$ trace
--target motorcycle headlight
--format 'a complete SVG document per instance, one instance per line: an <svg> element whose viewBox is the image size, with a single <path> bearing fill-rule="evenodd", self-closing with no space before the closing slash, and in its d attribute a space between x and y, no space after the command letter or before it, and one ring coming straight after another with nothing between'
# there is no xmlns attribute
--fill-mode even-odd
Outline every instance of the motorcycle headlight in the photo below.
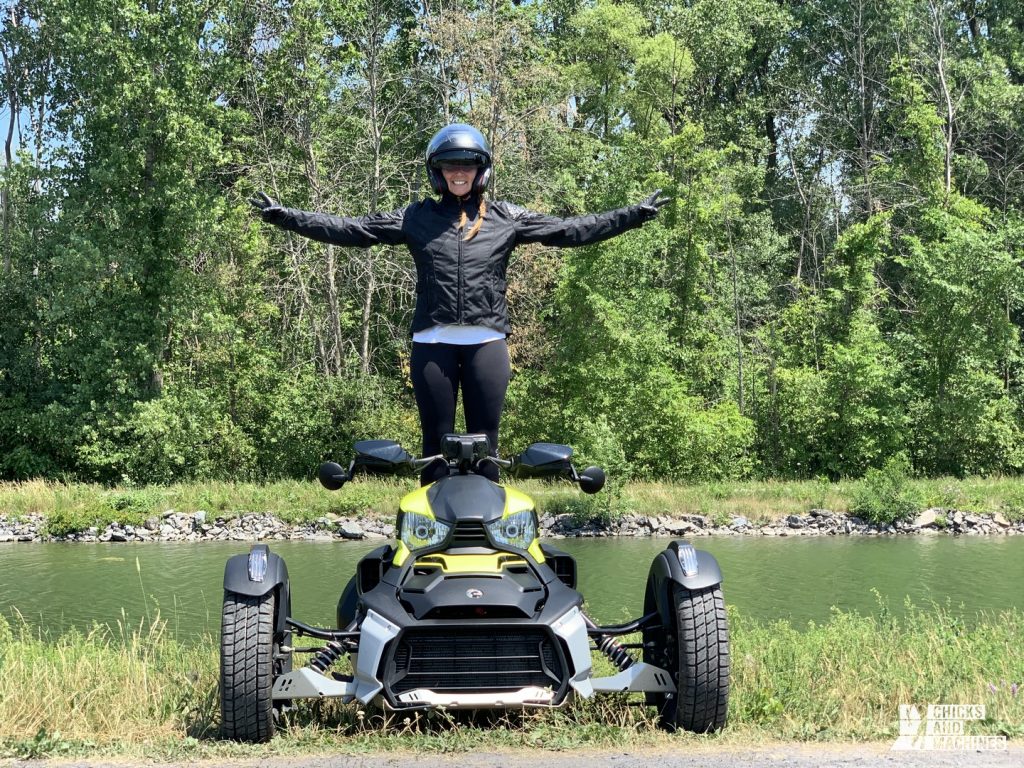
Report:
<svg viewBox="0 0 1024 768"><path fill-rule="evenodd" d="M410 551L436 546L444 542L449 532L449 526L428 516L410 512L405 512L402 518L400 534L400 539Z"/></svg>
<svg viewBox="0 0 1024 768"><path fill-rule="evenodd" d="M509 515L486 525L493 541L500 545L524 550L529 548L536 536L536 524L533 512L528 510Z"/></svg>

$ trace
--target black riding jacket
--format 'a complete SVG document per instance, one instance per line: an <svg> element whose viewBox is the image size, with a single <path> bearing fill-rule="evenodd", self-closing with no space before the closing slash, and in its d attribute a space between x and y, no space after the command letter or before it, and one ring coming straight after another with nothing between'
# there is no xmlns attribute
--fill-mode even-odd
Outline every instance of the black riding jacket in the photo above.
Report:
<svg viewBox="0 0 1024 768"><path fill-rule="evenodd" d="M378 244L405 244L411 252L417 270L416 303L412 325L412 333L442 324L481 325L506 333L510 332L506 300L506 269L512 249L520 243L538 243L561 247L575 247L599 242L641 225L645 220L639 204L598 214L563 219L530 211L504 201L488 202L483 225L471 241L462 239L476 218L480 199L473 194L463 201L447 194L440 200L426 198L396 211L356 217L340 217L285 208L278 225L320 242L343 246L369 247ZM464 231L458 227L463 208L469 220Z"/></svg>

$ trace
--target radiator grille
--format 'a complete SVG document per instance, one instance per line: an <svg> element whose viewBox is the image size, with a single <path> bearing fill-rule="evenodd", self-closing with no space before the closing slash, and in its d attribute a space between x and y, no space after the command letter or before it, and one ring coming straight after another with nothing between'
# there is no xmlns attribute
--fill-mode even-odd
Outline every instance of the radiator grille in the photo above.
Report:
<svg viewBox="0 0 1024 768"><path fill-rule="evenodd" d="M479 630L458 629L458 634L428 630L414 630L407 632L397 644L393 657L394 674L390 676L392 692L396 695L423 687L438 692L516 690L529 686L561 688L564 676L564 665L554 641L546 631L527 629L521 630L502 628Z"/></svg>

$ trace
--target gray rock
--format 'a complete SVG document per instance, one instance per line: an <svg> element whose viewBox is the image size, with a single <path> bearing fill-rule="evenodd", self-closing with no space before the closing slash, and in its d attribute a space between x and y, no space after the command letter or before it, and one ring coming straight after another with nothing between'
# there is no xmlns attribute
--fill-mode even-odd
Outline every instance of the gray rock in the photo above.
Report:
<svg viewBox="0 0 1024 768"><path fill-rule="evenodd" d="M193 524L194 527L198 527L203 525L206 521L207 517L207 512L203 510L200 510L195 512L192 516Z"/></svg>
<svg viewBox="0 0 1024 768"><path fill-rule="evenodd" d="M674 519L666 522L663 527L668 532L674 535L681 535L698 530L698 526L688 520L680 519Z"/></svg>
<svg viewBox="0 0 1024 768"><path fill-rule="evenodd" d="M744 516L739 515L733 517L730 522L728 527L732 530L750 527L750 521Z"/></svg>
<svg viewBox="0 0 1024 768"><path fill-rule="evenodd" d="M996 512L992 517L992 522L997 525L1003 528L1007 528L1011 525L1005 516L998 512Z"/></svg>
<svg viewBox="0 0 1024 768"><path fill-rule="evenodd" d="M938 515L943 511L938 508L929 508L920 513L911 525L914 528L923 528L935 525Z"/></svg>
<svg viewBox="0 0 1024 768"><path fill-rule="evenodd" d="M337 524L337 530L343 538L350 539L361 539L367 535L363 530L356 522L344 521Z"/></svg>
<svg viewBox="0 0 1024 768"><path fill-rule="evenodd" d="M151 516L146 519L144 523L145 528L150 531L158 531L160 527L160 523L157 517Z"/></svg>

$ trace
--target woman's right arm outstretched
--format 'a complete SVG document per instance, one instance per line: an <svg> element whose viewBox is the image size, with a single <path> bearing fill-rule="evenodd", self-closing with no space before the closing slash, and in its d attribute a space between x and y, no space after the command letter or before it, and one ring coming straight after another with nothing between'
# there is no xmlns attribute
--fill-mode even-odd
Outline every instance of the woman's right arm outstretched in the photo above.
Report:
<svg viewBox="0 0 1024 768"><path fill-rule="evenodd" d="M249 201L257 210L264 221L297 233L314 240L334 245L364 247L380 244L400 244L405 242L403 223L407 208L385 213L374 213L359 217L342 217L287 208L282 206L261 191Z"/></svg>

